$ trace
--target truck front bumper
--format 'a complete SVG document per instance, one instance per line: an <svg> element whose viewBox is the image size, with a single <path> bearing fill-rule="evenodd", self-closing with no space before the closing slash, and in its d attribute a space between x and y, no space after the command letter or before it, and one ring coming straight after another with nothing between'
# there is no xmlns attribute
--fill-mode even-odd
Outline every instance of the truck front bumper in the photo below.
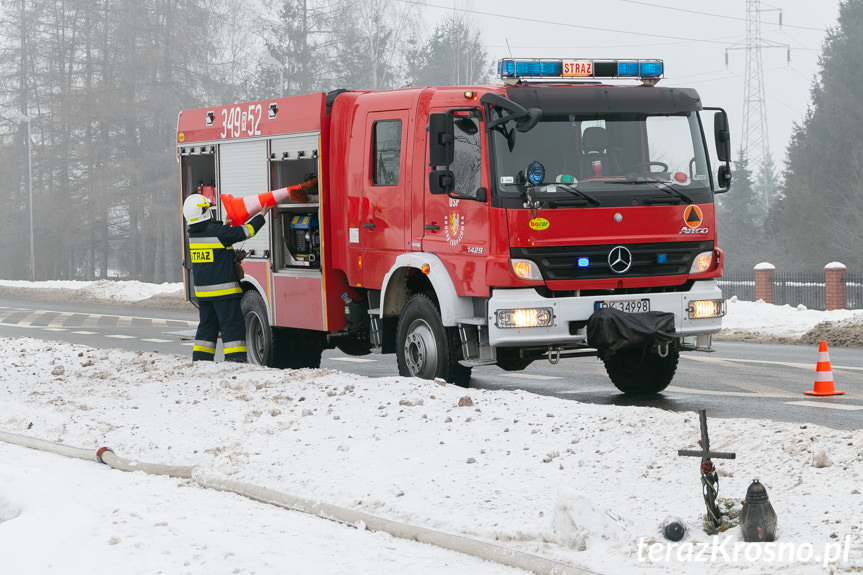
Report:
<svg viewBox="0 0 863 575"><path fill-rule="evenodd" d="M553 298L546 298L529 288L495 290L488 302L487 320L488 324L489 344L493 347L518 347L541 346L577 347L586 345L586 323L600 302L630 302L649 299L651 311L672 312L675 317L675 331L677 336L683 338L713 335L721 330L721 317L692 319L689 312L690 302L701 300L722 300L722 293L715 280L696 281L688 292L649 293L603 296L588 296ZM502 327L499 312L505 310L538 309L551 309L552 319L549 325L542 327Z"/></svg>

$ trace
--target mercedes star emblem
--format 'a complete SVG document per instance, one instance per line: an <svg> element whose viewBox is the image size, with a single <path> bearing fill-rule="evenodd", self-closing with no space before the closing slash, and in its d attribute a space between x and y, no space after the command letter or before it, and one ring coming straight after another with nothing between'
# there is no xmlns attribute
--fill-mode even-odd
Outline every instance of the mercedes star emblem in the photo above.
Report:
<svg viewBox="0 0 863 575"><path fill-rule="evenodd" d="M609 266L612 271L617 274L622 274L628 271L632 264L632 254L626 247L622 246L615 247L609 252L608 259Z"/></svg>

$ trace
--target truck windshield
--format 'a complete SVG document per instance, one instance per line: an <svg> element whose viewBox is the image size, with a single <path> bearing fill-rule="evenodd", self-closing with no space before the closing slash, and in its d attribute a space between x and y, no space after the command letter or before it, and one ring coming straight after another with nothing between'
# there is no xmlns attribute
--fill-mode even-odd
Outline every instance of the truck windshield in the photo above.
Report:
<svg viewBox="0 0 863 575"><path fill-rule="evenodd" d="M526 186L545 207L555 207L552 198L569 197L569 202L591 205L630 205L634 202L656 204L672 202L701 203L712 201L708 165L698 118L694 111L672 115L618 114L596 115L544 115L538 124L528 132L517 133L504 123L493 129L494 171L497 183L496 190L499 198L523 197Z"/></svg>

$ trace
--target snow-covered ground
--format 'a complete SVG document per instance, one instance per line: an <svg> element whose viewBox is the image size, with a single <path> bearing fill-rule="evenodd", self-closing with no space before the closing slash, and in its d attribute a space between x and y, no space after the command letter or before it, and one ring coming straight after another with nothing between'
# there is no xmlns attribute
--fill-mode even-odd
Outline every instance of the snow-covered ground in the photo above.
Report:
<svg viewBox="0 0 863 575"><path fill-rule="evenodd" d="M678 448L697 448L698 415L650 408L584 404L520 392L466 389L403 377L371 379L326 369L287 371L222 363L193 365L188 357L108 350L23 338L0 340L0 430L87 449L109 446L121 457L147 462L197 466L201 474L229 479L418 526L467 536L606 574L847 573L863 571L863 535L859 519L863 493L863 430L837 431L816 426L743 419L710 420L711 448L737 452L737 460L719 460L720 497L739 500L756 476L766 485L779 518L779 538L776 544L744 544L736 527L714 538L699 528L704 509L696 459L677 457ZM201 487L192 480L117 471L106 466L0 442L0 572L11 574L358 574L405 573L490 574L522 572L449 551L366 531ZM858 312L822 312L732 300L725 323L730 334L750 338L799 338L825 320L858 326ZM141 300L155 293L178 293L180 286L101 282L78 286L61 282L57 289L88 289L94 297L116 301ZM662 538L661 526L673 517L687 525L686 539L675 545ZM15 288L53 289L55 282L0 282ZM817 348L801 348L814 363Z"/></svg>

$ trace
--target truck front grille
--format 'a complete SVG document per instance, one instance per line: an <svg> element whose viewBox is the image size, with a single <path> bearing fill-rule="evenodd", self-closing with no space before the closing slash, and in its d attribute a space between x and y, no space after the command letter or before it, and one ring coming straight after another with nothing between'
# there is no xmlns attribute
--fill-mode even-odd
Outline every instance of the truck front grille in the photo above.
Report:
<svg viewBox="0 0 863 575"><path fill-rule="evenodd" d="M579 246L526 247L510 248L511 259L531 259L540 267L544 280L551 281L600 279L639 276L657 276L684 275L688 273L696 255L713 249L713 244L710 240L701 242L678 242L594 245ZM631 267L623 273L615 273L609 264L609 253L618 246L626 247L632 255Z"/></svg>

